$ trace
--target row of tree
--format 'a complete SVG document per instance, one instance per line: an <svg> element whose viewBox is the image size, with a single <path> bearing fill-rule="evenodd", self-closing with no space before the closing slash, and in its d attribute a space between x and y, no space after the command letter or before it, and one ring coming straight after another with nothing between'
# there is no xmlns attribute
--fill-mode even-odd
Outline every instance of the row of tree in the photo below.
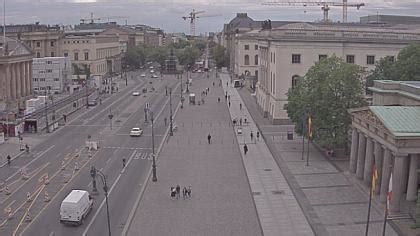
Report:
<svg viewBox="0 0 420 236"><path fill-rule="evenodd" d="M296 125L295 129L298 134L308 135L308 128L307 124L308 116L312 117L312 139L327 148L347 147L348 139L348 134L351 124L351 119L348 109L365 106L367 104L365 98L365 87L373 85L373 80L402 80L407 81L416 80L420 80L420 44L413 44L401 50L396 60L392 60L388 57L381 59L376 65L375 69L370 72L365 71L361 66L345 63L342 59L335 56L323 59L310 68L304 76L298 79L297 85L293 88L289 89L287 111L290 118Z"/></svg>
<svg viewBox="0 0 420 236"><path fill-rule="evenodd" d="M123 65L132 68L139 68L144 65L149 61L156 62L163 66L165 65L165 60L169 57L171 50L178 59L180 64L186 66L192 66L195 62L202 54L206 46L206 42L201 40L190 42L185 40L181 40L176 43L171 43L170 45L158 47L153 47L143 44L139 45L136 47L128 49L123 59Z"/></svg>

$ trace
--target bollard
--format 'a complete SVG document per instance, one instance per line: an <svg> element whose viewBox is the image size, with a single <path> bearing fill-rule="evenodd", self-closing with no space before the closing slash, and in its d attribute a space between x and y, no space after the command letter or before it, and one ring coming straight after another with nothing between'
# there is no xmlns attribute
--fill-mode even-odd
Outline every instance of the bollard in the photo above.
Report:
<svg viewBox="0 0 420 236"><path fill-rule="evenodd" d="M61 170L65 170L65 161L63 159L62 163Z"/></svg>
<svg viewBox="0 0 420 236"><path fill-rule="evenodd" d="M47 189L44 194L44 202L49 202L50 200L49 193L48 195Z"/></svg>
<svg viewBox="0 0 420 236"><path fill-rule="evenodd" d="M30 192L27 192L27 202L31 202L32 200L32 198Z"/></svg>
<svg viewBox="0 0 420 236"><path fill-rule="evenodd" d="M77 171L80 169L78 163L79 162L75 162L75 165L74 170Z"/></svg>
<svg viewBox="0 0 420 236"><path fill-rule="evenodd" d="M4 190L6 195L10 195L11 194L11 190L10 192L8 185L7 187L7 184Z"/></svg>
<svg viewBox="0 0 420 236"><path fill-rule="evenodd" d="M49 184L49 177L47 173L45 177L44 175L44 184L47 185Z"/></svg>

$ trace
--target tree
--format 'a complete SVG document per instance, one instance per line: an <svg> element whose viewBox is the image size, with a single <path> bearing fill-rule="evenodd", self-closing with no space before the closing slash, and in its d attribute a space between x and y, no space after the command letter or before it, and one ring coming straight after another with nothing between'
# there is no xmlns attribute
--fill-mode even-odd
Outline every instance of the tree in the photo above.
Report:
<svg viewBox="0 0 420 236"><path fill-rule="evenodd" d="M292 121L296 123L296 132L302 135L307 131L302 128L303 122L307 122L304 114L310 113L312 120L313 139L320 144L329 148L345 146L348 137L348 133L351 123L351 118L347 109L364 106L365 102L363 95L363 84L362 79L364 71L360 66L346 63L340 58L333 56L317 63L309 69L305 76L299 79L296 87L289 89L287 112Z"/></svg>
<svg viewBox="0 0 420 236"><path fill-rule="evenodd" d="M367 76L366 80L366 93L371 93L367 89L368 88L373 86L374 84L373 80L398 80L398 75L395 68L396 66L396 62L389 57L384 57L386 58L381 58L376 64L375 69L371 71L371 73Z"/></svg>
<svg viewBox="0 0 420 236"><path fill-rule="evenodd" d="M216 46L212 48L212 54L215 61L217 67L224 67L228 66L229 58L226 51L226 48L220 45L216 45Z"/></svg>
<svg viewBox="0 0 420 236"><path fill-rule="evenodd" d="M177 52L177 56L180 64L185 65L193 66L196 60L200 57L201 53L199 49L195 47L191 46L189 46L184 49Z"/></svg>

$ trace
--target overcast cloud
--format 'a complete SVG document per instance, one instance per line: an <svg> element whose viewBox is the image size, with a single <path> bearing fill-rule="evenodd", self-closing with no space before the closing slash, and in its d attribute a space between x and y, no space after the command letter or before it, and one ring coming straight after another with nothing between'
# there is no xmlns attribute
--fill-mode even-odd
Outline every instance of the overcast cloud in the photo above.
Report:
<svg viewBox="0 0 420 236"><path fill-rule="evenodd" d="M45 24L78 24L81 18L89 18L92 11L95 17L101 17L106 21L106 16L123 16L129 18L125 19L117 18L112 20L124 25L126 19L129 24L145 24L161 28L168 32L189 32L189 23L180 17L187 15L192 10L205 10L204 17L197 20L196 31L201 32L221 31L224 23L228 23L239 12L247 12L250 17L256 20L265 20L316 21L322 19L322 12L319 6L310 7L296 6L285 7L261 6L262 0L144 0L6 0L6 24L21 24L39 22ZM349 3L363 2L367 5L359 10L348 7L348 15L349 21L359 21L359 17L371 14L387 14L420 16L420 0L371 0L361 1L349 0ZM330 14L330 19L337 21L341 20L341 7L331 7ZM4 4L0 4L1 10Z"/></svg>

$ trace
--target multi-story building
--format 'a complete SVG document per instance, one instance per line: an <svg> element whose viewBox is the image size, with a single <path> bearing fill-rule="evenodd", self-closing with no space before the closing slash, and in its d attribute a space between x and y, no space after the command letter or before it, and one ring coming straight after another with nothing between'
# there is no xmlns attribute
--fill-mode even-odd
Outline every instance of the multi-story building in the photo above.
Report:
<svg viewBox="0 0 420 236"><path fill-rule="evenodd" d="M49 26L36 23L37 24L14 25L6 25L6 36L11 38L16 39L26 44L34 53L34 57L38 58L45 57L54 57L59 55L60 53L59 41L64 37L63 31L60 26ZM0 30L1 34L3 32L2 27Z"/></svg>
<svg viewBox="0 0 420 236"><path fill-rule="evenodd" d="M32 93L32 62L33 52L25 45L13 39L0 37L0 110L6 110L9 112L18 113L18 111L24 109L26 99L30 97ZM6 45L2 44L5 40Z"/></svg>
<svg viewBox="0 0 420 236"><path fill-rule="evenodd" d="M54 93L60 93L64 92L68 90L68 86L71 81L71 63L69 57L46 57L44 58L34 58L32 67L33 73L33 88L34 92L39 94Z"/></svg>
<svg viewBox="0 0 420 236"><path fill-rule="evenodd" d="M334 55L341 58L348 63L357 64L363 67L368 71L372 70L379 59L389 56L392 60L396 58L400 50L411 43L420 41L420 28L413 27L364 25L360 24L326 24L304 23L292 23L268 30L263 30L257 34L253 32L246 33L240 36L245 42L254 42L251 40L258 40L259 50L259 78L257 92L257 102L260 109L273 123L280 124L289 121L286 110L288 90L296 85L299 78L305 75L309 68L322 59Z"/></svg>
<svg viewBox="0 0 420 236"><path fill-rule="evenodd" d="M121 69L121 57L122 55L120 49L119 37L116 35L110 35L90 34L86 32L82 33L79 31L74 31L70 32L66 32L65 38L61 41L62 54L61 56L70 58L74 67L73 73L76 74L85 69L85 67L89 68L92 76L102 78L107 73L119 72Z"/></svg>

